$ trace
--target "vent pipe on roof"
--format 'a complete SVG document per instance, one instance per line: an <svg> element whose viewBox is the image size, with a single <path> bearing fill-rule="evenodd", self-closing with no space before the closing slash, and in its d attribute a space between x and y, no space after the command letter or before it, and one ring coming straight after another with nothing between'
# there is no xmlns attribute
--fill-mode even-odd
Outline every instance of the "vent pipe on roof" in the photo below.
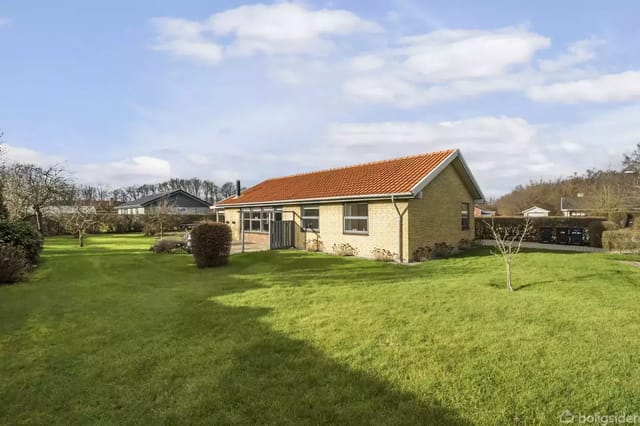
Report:
<svg viewBox="0 0 640 426"><path fill-rule="evenodd" d="M236 180L236 198L240 197L241 193L241 185L240 180Z"/></svg>

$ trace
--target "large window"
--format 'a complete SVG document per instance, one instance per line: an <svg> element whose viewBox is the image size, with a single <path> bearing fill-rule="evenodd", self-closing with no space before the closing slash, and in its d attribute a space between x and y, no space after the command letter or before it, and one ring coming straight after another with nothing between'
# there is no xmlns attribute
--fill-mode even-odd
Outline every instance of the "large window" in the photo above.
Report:
<svg viewBox="0 0 640 426"><path fill-rule="evenodd" d="M368 203L348 203L344 205L344 233L368 234Z"/></svg>
<svg viewBox="0 0 640 426"><path fill-rule="evenodd" d="M281 208L253 208L249 209L244 209L242 213L244 232L253 232L268 233L270 228L270 223L269 219L274 220L282 220L282 212Z"/></svg>
<svg viewBox="0 0 640 426"><path fill-rule="evenodd" d="M302 218L302 228L310 230L319 230L319 206L303 206L302 209L301 220Z"/></svg>
<svg viewBox="0 0 640 426"><path fill-rule="evenodd" d="M461 203L461 228L462 230L466 230L470 229L470 203Z"/></svg>

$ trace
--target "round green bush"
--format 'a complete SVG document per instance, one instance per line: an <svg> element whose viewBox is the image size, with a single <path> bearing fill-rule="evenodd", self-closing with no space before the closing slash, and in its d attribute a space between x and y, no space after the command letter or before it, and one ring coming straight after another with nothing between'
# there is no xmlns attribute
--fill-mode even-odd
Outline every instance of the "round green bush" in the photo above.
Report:
<svg viewBox="0 0 640 426"><path fill-rule="evenodd" d="M192 252L196 262L196 265L200 268L212 267L226 265L228 261L230 253L232 236L231 229L228 225L216 222L206 222L195 227L191 233L191 244Z"/></svg>
<svg viewBox="0 0 640 426"><path fill-rule="evenodd" d="M0 243L9 244L20 247L24 250L27 261L32 265L36 265L39 261L40 256L43 244L43 236L34 228L30 224L22 222L12 222L0 221Z"/></svg>

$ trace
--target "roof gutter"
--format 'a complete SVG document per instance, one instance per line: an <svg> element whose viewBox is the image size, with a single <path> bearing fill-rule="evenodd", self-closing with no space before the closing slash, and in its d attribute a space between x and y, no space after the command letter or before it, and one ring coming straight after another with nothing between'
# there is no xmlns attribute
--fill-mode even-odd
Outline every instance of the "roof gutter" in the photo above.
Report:
<svg viewBox="0 0 640 426"><path fill-rule="evenodd" d="M333 203L343 201L380 200L388 200L390 196L392 197L405 199L408 198L413 198L417 195L412 192L401 192L403 193L385 194L375 194L352 196L345 196L303 199L285 200L278 200L262 202L231 203L229 204L218 204L217 207L226 208L230 208L256 206L293 205L291 204L314 204Z"/></svg>

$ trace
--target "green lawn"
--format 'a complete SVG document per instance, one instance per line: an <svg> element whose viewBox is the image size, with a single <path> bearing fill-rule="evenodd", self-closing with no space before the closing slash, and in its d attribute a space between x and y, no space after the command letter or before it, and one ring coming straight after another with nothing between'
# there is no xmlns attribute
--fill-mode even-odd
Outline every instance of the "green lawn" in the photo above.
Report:
<svg viewBox="0 0 640 426"><path fill-rule="evenodd" d="M515 293L505 291L502 262L483 249L454 259L433 261L413 267L293 251L275 251L232 256L229 267L198 271L189 255L155 255L147 251L152 240L137 236L91 236L82 250L67 238L48 238L42 264L29 283L0 287L0 424L453 424L559 424L559 414L567 408L576 413L640 413L640 269L619 263L613 255L524 252L514 266Z"/></svg>

